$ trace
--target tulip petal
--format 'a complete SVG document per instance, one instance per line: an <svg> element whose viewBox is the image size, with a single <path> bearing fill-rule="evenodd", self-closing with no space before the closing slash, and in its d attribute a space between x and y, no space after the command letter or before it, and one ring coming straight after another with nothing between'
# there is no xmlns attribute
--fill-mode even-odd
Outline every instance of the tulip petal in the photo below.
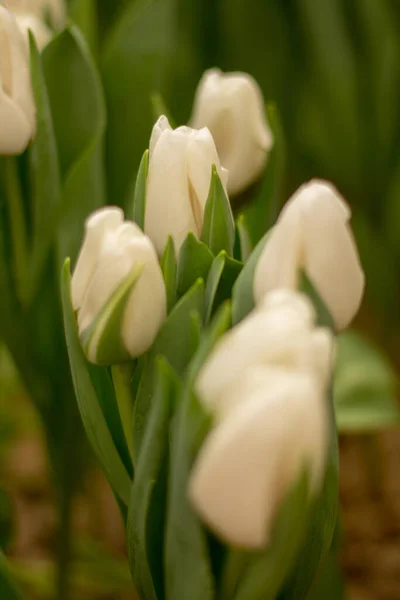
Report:
<svg viewBox="0 0 400 600"><path fill-rule="evenodd" d="M3 92L0 79L0 129L1 133L0 138L0 155L12 155L22 153L28 144L32 134L32 128L26 117L17 104L16 104Z"/></svg>
<svg viewBox="0 0 400 600"><path fill-rule="evenodd" d="M273 518L288 486L296 480L305 464L311 467L314 488L320 483L323 470L326 441L326 417L324 401L312 377L297 373L282 378L279 384L270 389L266 380L246 403L241 404L209 434L200 451L189 482L189 494L194 507L207 524L225 540L236 546L250 548L260 548L266 546L269 540Z"/></svg>
<svg viewBox="0 0 400 600"><path fill-rule="evenodd" d="M88 284L89 280L92 275L94 270L104 243L104 236L108 233L114 233L123 222L123 211L119 208L114 207L112 208L107 207L94 212L87 220L85 226L85 238L77 260L72 279L72 303L75 311L81 308Z"/></svg>
<svg viewBox="0 0 400 600"><path fill-rule="evenodd" d="M181 245L190 231L197 233L197 228L190 201L186 159L188 138L184 131L166 129L161 133L155 146L150 160L148 173L145 215L145 231L155 245L158 255L162 255L169 236L172 235L177 256Z"/></svg>

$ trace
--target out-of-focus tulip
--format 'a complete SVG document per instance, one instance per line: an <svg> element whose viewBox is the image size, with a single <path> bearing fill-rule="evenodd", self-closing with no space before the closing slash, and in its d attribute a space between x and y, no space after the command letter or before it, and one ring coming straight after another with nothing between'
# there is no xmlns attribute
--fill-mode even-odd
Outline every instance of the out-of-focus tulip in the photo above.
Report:
<svg viewBox="0 0 400 600"><path fill-rule="evenodd" d="M31 84L29 65L29 57L27 47L22 33L17 24L15 17L4 7L0 5L0 155L10 155L22 153L34 135L36 128L36 113Z"/></svg>
<svg viewBox="0 0 400 600"><path fill-rule="evenodd" d="M166 316L166 293L162 274L155 250L150 240L134 223L124 220L123 212L118 208L105 208L97 211L90 216L86 223L86 234L72 279L72 303L77 315L79 332L82 340L86 340L88 330L91 334L87 347L83 344L89 360L95 363L111 364L139 356L146 352L153 342ZM120 320L120 330L108 332L118 343L107 343L105 332L111 320L118 321L112 311L122 309L115 300L115 294L128 282Z"/></svg>
<svg viewBox="0 0 400 600"><path fill-rule="evenodd" d="M245 73L224 73L217 69L213 69L205 72L199 83L195 97L193 111L190 123L195 128L208 127L214 138L221 162L229 171L228 192L232 195L236 195L256 180L261 174L266 164L269 152L273 144L273 135L267 122L264 102L261 90L254 78Z"/></svg>
<svg viewBox="0 0 400 600"><path fill-rule="evenodd" d="M4 4L12 11L17 14L30 14L45 22L47 16L50 18L51 25L55 27L62 27L65 21L66 15L66 6L64 0L5 0Z"/></svg>
<svg viewBox="0 0 400 600"><path fill-rule="evenodd" d="M17 14L16 17L17 23L25 37L26 42L29 48L29 30L31 31L35 39L38 49L41 50L46 46L52 37L52 33L51 31L44 21L32 14L27 13L25 14Z"/></svg>
<svg viewBox="0 0 400 600"><path fill-rule="evenodd" d="M307 298L295 292L278 291L269 294L264 303L221 339L203 367L196 382L196 390L203 405L214 417L214 425L204 442L194 466L189 483L189 495L196 510L206 523L221 537L231 545L248 548L261 548L268 544L274 518L281 502L306 467L310 477L310 494L319 490L323 477L328 437L328 417L326 391L332 368L332 335L327 329L315 327L315 312Z"/></svg>
<svg viewBox="0 0 400 600"><path fill-rule="evenodd" d="M254 295L256 302L261 301L265 294L276 288L298 288L301 271L305 273L330 311L338 331L347 327L357 312L362 299L364 288L364 275L349 222L351 214L350 210L336 189L327 182L315 180L302 186L287 203L269 237L256 269L254 281Z"/></svg>
<svg viewBox="0 0 400 600"><path fill-rule="evenodd" d="M205 205L209 194L213 164L215 165L224 187L227 180L227 172L221 166L213 139L207 128L196 130L185 127L180 127L174 130L170 126L167 118L163 115L154 126L150 142L149 155L149 167L147 183L145 218L144 228L147 235L152 239L159 254L163 252L170 234L173 239L177 253L189 232L193 232L197 237L201 235Z"/></svg>

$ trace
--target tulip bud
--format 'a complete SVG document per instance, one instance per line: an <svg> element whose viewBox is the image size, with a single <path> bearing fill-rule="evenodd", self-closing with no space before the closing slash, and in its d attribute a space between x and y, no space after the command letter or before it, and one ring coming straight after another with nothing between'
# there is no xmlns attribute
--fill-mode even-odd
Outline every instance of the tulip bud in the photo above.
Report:
<svg viewBox="0 0 400 600"><path fill-rule="evenodd" d="M196 510L206 523L229 544L247 548L262 548L268 544L274 518L280 504L305 469L309 470L310 494L319 490L323 477L328 436L328 416L325 395L332 368L332 334L326 329L314 327L315 313L309 299L295 292L279 291L269 295L264 303L221 339L203 367L196 382L196 390L202 404L214 417L214 425L199 452L189 481L189 495Z"/></svg>
<svg viewBox="0 0 400 600"><path fill-rule="evenodd" d="M88 359L92 362L102 364L113 364L144 354L152 344L166 316L166 294L162 273L154 247L148 237L132 222L125 222L122 210L118 208L105 208L97 211L90 216L86 223L86 234L72 279L72 303L77 315L79 333Z"/></svg>
<svg viewBox="0 0 400 600"><path fill-rule="evenodd" d="M36 127L35 107L30 76L28 49L22 34L13 15L0 4L0 155L9 155L22 153L35 133Z"/></svg>
<svg viewBox="0 0 400 600"><path fill-rule="evenodd" d="M52 37L52 33L48 26L40 19L34 15L26 13L27 14L17 14L16 17L17 22L20 29L24 35L28 49L29 47L29 31L31 31L35 39L38 49L41 50L46 46Z"/></svg>
<svg viewBox="0 0 400 600"><path fill-rule="evenodd" d="M286 288L293 289L298 287L301 271L305 273L328 308L339 331L347 327L357 312L362 299L364 287L364 275L360 262L355 242L349 224L351 211L335 188L327 182L315 180L300 187L284 208L266 243L255 272L253 288L255 301L260 302L269 291L278 288Z"/></svg>
<svg viewBox="0 0 400 600"><path fill-rule="evenodd" d="M159 255L163 252L169 236L173 238L177 254L189 231L200 237L203 224L204 211L209 192L212 173L212 165L214 164L224 186L227 180L227 171L221 167L213 139L207 128L198 130L182 127L172 130L166 117L162 116L154 126L150 142L144 229L153 242Z"/></svg>
<svg viewBox="0 0 400 600"><path fill-rule="evenodd" d="M190 122L194 128L208 127L214 138L221 162L229 172L228 191L230 195L236 195L256 180L262 172L266 164L269 152L273 144L273 136L266 119L266 113L262 93L255 79L246 73L223 73L218 69L213 69L205 72L199 84L196 92L192 116Z"/></svg>
<svg viewBox="0 0 400 600"><path fill-rule="evenodd" d="M6 0L5 4L9 10L13 11L16 15L31 14L44 22L48 16L50 19L51 25L55 27L62 27L65 21L66 15L66 8L64 0Z"/></svg>

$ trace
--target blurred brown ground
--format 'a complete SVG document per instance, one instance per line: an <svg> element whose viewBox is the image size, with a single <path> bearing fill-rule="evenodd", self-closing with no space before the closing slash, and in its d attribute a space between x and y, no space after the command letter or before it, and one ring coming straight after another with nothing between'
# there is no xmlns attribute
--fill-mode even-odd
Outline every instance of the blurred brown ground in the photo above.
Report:
<svg viewBox="0 0 400 600"><path fill-rule="evenodd" d="M341 498L343 535L342 563L344 568L349 600L400 600L400 436L398 431L391 431L374 437L342 437L340 444L341 472L340 494Z"/></svg>

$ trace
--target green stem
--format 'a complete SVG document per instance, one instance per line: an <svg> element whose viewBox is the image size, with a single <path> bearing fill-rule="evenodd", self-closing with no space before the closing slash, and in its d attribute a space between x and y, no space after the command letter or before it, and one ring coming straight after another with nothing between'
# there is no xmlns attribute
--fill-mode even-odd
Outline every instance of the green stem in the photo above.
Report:
<svg viewBox="0 0 400 600"><path fill-rule="evenodd" d="M112 375L116 396L119 411L123 429L128 449L133 461L134 454L133 445L132 425L133 413L133 406L130 383L131 382L132 368L130 364L120 364L112 366Z"/></svg>
<svg viewBox="0 0 400 600"><path fill-rule="evenodd" d="M21 188L19 178L16 157L6 157L4 161L5 184L10 224L12 249L13 251L14 273L17 295L19 299L22 297L22 288L26 272L27 260L27 233Z"/></svg>

